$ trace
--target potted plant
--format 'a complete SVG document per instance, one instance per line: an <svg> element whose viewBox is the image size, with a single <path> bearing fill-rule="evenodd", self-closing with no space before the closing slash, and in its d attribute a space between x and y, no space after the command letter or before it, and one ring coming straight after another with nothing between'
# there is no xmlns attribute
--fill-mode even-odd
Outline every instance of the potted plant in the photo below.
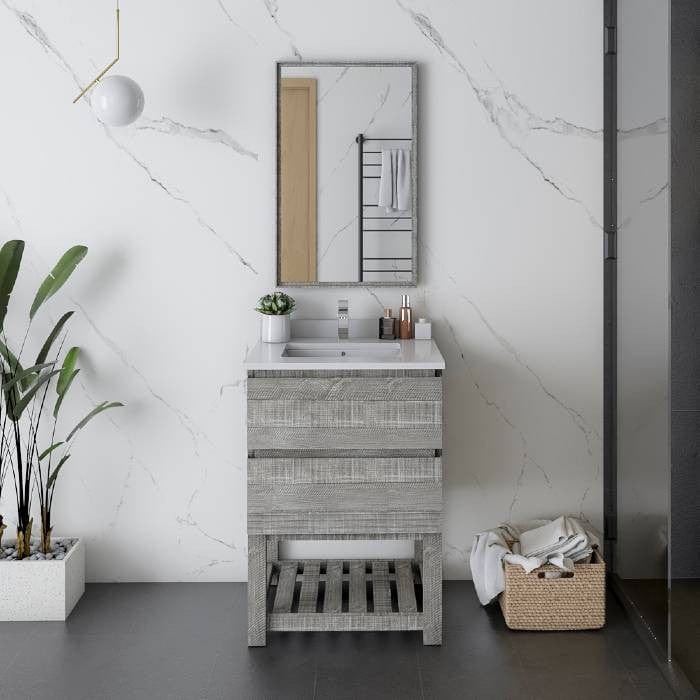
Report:
<svg viewBox="0 0 700 700"><path fill-rule="evenodd" d="M256 310L262 315L261 328L261 338L264 343L279 343L288 341L290 337L290 315L295 306L295 299L282 292L274 292L260 298Z"/></svg>
<svg viewBox="0 0 700 700"><path fill-rule="evenodd" d="M79 347L71 347L64 353L67 334L63 331L74 312L70 311L60 317L40 347L30 367L22 367L22 355L28 352L32 341L32 322L43 304L61 288L87 253L86 246L74 246L65 253L38 289L30 309L27 327L20 342L12 348L4 324L10 299L21 263L25 242L14 240L5 243L0 250L0 419L2 448L0 452L0 495L6 478L11 472L16 502L16 541L0 548L0 579L3 583L0 598L0 620L61 620L66 618L84 590L84 545L79 539L63 538L52 541L52 505L59 474L68 461L75 437L85 425L101 412L122 405L118 402L103 402L91 410L61 439L56 437L64 434L64 423L59 420L60 410L79 370L76 366L80 351ZM39 538L33 538L34 528L33 498L36 494L39 507ZM0 534L6 528L0 515Z"/></svg>

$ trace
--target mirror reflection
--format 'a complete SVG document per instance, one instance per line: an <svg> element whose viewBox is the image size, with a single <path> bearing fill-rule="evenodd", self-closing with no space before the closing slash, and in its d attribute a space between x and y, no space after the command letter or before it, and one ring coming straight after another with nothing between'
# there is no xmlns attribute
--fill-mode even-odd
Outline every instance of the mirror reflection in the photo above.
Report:
<svg viewBox="0 0 700 700"><path fill-rule="evenodd" d="M387 285L416 283L416 164L415 64L305 64L278 64L278 282L283 285L344 284Z"/></svg>

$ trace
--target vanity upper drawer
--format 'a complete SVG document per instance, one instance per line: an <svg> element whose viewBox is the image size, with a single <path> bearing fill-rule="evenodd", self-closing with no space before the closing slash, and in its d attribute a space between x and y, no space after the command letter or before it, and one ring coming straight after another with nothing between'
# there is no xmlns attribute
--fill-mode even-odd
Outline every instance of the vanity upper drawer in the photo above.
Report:
<svg viewBox="0 0 700 700"><path fill-rule="evenodd" d="M249 378L247 384L248 400L275 401L353 401L423 401L442 402L442 381L440 377L318 377L292 378L282 377L280 378Z"/></svg>
<svg viewBox="0 0 700 700"><path fill-rule="evenodd" d="M423 448L440 449L442 445L442 386L440 377L411 378L399 377L332 377L328 378L310 378L248 379L248 449L342 449Z"/></svg>

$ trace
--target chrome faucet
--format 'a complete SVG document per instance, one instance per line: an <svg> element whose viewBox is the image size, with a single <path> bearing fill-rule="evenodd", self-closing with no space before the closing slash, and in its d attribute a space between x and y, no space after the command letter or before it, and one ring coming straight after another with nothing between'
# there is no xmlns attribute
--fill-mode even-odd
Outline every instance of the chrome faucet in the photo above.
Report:
<svg viewBox="0 0 700 700"><path fill-rule="evenodd" d="M349 309L348 300L342 300L338 300L338 340L347 340L349 337Z"/></svg>

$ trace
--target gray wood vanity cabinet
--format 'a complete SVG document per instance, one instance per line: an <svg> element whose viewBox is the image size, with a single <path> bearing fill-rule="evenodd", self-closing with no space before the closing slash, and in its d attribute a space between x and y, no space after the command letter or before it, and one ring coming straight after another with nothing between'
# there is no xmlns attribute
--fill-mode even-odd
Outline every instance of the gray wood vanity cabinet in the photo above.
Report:
<svg viewBox="0 0 700 700"><path fill-rule="evenodd" d="M442 643L442 462L442 370L247 370L248 514L248 645L264 646L267 631L396 630L423 630L424 645ZM402 560L330 560L292 561L279 559L279 541L289 539L413 539L415 558Z"/></svg>

